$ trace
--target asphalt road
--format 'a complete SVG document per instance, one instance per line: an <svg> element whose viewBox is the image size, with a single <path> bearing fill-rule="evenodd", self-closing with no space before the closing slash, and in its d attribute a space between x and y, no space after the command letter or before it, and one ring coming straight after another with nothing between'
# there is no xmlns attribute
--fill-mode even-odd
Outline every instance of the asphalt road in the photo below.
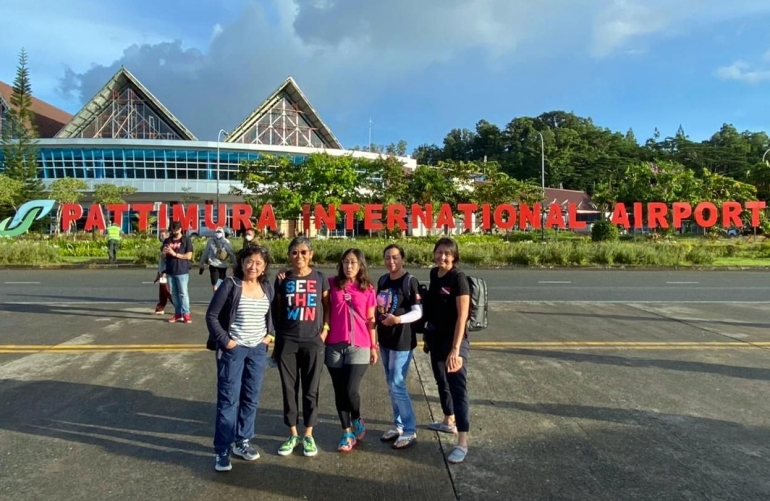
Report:
<svg viewBox="0 0 770 501"><path fill-rule="evenodd" d="M770 302L770 273L763 271L725 271L705 272L683 271L555 270L473 270L468 272L483 278L487 281L491 301L612 302ZM157 296L157 286L153 284L155 269L80 269L76 270L0 270L0 302L6 302L117 301L144 302ZM208 272L201 276L194 269L190 279L190 299L195 302L208 301L211 296ZM421 280L428 280L428 269L409 270ZM371 274L376 277L385 272L382 268L373 268ZM320 268L329 274L335 271L329 268Z"/></svg>
<svg viewBox="0 0 770 501"><path fill-rule="evenodd" d="M321 419L315 431L321 453L315 458L276 456L275 449L285 437L277 370L266 373L254 442L263 457L252 464L237 460L230 474L213 473L212 439L216 376L211 353L202 348L207 333L202 316L211 293L207 276L192 275L193 325L168 325L165 317L152 315L157 289L153 270L41 270L0 272L0 484L0 497L18 499L259 499L569 500L770 500L770 312L763 272L705 272L473 270L490 284L490 328L472 335L468 369L471 404L471 449L465 464L450 466L443 461L454 439L428 431L425 424L442 416L428 357L418 349L408 383L419 425L417 446L395 453L376 439L389 426L390 406L381 366L369 368L362 385L362 408L370 431L365 441L350 455L334 452L340 432L328 377L322 377ZM417 270L416 276L427 279L427 270Z"/></svg>

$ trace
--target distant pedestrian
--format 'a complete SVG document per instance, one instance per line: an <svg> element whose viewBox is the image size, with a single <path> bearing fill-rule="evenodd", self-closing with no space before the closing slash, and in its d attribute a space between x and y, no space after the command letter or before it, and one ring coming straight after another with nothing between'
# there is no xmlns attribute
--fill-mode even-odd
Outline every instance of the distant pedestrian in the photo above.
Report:
<svg viewBox="0 0 770 501"><path fill-rule="evenodd" d="M377 288L377 331L381 357L384 368L393 410L393 427L384 433L380 440L393 443L393 449L400 449L412 446L416 439L416 418L407 385L407 379L417 341L414 322L419 321L423 315L418 279L407 272L404 268L405 253L402 247L396 244L391 244L384 249L385 268L390 272L379 278Z"/></svg>
<svg viewBox="0 0 770 501"><path fill-rule="evenodd" d="M165 254L161 251L159 254L159 259L158 270L154 282L159 284L159 289L158 294L159 300L155 308L155 314L162 315L165 313L165 308L168 302L171 301L173 307L173 300L172 300L167 277L163 276L166 264ZM169 236L169 232L166 230L161 230L159 234L159 239L161 243Z"/></svg>
<svg viewBox="0 0 770 501"><path fill-rule="evenodd" d="M467 386L467 362L470 349L466 326L470 308L470 289L466 275L457 267L460 261L459 249L455 241L449 238L440 238L435 245L433 253L436 266L430 270L430 284L424 301L427 321L425 339L429 349L431 364L438 389L440 402L444 416L443 421L429 424L429 429L458 435L458 442L447 457L448 463L458 463L464 460L468 451L468 434L470 426L470 413Z"/></svg>
<svg viewBox="0 0 770 501"><path fill-rule="evenodd" d="M224 231L222 227L217 227L213 237L209 238L201 255L199 267L201 275L206 265L208 264L211 284L215 293L219 284L227 277L228 259L234 268L236 261L236 257L233 249L229 241L225 236Z"/></svg>
<svg viewBox="0 0 770 501"><path fill-rule="evenodd" d="M291 267L284 276L276 278L274 309L276 328L276 346L273 354L277 362L282 385L284 421L290 432L290 437L279 447L278 454L284 456L291 455L296 447L302 444L304 456L316 456L317 448L313 435L313 428L318 418L318 397L321 375L324 362L324 343L329 330L329 285L323 273L310 267L313 255L311 240L305 237L295 237L289 245L289 256ZM298 400L300 388L302 392L302 404L304 435L300 438L297 428L299 420Z"/></svg>
<svg viewBox="0 0 770 501"><path fill-rule="evenodd" d="M191 323L190 304L188 289L189 273L193 256L193 245L189 237L184 235L179 221L172 221L170 229L170 237L165 239L162 246L162 251L165 255L166 265L162 276L168 279L172 298L175 310L174 316L169 319L170 323L180 322Z"/></svg>
<svg viewBox="0 0 770 501"><path fill-rule="evenodd" d="M113 220L106 231L107 235L107 241L109 264L117 264L117 254L120 246L122 230Z"/></svg>
<svg viewBox="0 0 770 501"><path fill-rule="evenodd" d="M329 332L326 338L325 363L329 371L334 389L336 406L343 432L337 449L342 452L349 452L364 438L366 431L364 421L361 415L361 398L359 388L369 364L375 364L378 359L377 337L375 327L375 290L369 278L365 255L358 249L353 248L346 250L337 266L337 276L329 278L330 288L330 308Z"/></svg>
<svg viewBox="0 0 770 501"><path fill-rule="evenodd" d="M257 245L256 234L254 227L250 227L245 230L242 245L242 247L246 247L248 245Z"/></svg>
<svg viewBox="0 0 770 501"><path fill-rule="evenodd" d="M267 363L269 346L273 339L274 328L270 308L275 292L268 280L267 273L270 263L269 252L263 247L253 246L239 251L233 277L226 278L214 295L206 313L206 322L209 333L208 349L216 349L217 371L217 405L214 444L216 454L215 471L228 471L233 468L230 461L231 445L235 444L232 453L248 461L256 460L261 456L250 443L254 435L255 422L264 373Z"/></svg>

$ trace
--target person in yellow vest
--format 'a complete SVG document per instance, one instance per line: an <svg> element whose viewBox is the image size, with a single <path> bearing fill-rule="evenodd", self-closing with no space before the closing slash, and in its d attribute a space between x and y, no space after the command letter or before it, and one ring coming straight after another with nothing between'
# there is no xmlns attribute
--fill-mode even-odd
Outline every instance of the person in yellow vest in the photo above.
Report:
<svg viewBox="0 0 770 501"><path fill-rule="evenodd" d="M110 264L117 264L117 255L118 249L120 245L121 237L122 232L119 226L116 225L114 220L107 229L107 233L108 255Z"/></svg>

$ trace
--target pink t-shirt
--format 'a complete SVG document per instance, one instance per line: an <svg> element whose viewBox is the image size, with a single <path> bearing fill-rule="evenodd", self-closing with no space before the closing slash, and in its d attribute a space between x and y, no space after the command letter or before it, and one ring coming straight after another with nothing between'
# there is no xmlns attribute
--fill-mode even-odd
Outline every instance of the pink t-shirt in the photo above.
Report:
<svg viewBox="0 0 770 501"><path fill-rule="evenodd" d="M335 277L330 277L330 318L329 322L330 330L326 340L326 344L346 343L350 342L350 325L351 315L348 304L345 299L345 294L350 294L350 301L358 314L352 313L354 338L352 345L360 347L371 348L371 337L365 320L369 309L375 306L376 300L374 287L370 285L366 291L362 291L357 284L349 284L343 289L338 288L335 283Z"/></svg>

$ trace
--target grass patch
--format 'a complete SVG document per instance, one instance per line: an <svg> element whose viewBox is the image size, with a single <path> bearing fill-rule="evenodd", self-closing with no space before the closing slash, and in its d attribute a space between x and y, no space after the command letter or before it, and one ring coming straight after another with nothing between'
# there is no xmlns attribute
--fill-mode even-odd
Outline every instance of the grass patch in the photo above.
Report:
<svg viewBox="0 0 770 501"><path fill-rule="evenodd" d="M770 266L770 242L730 239L723 242L706 239L678 239L593 242L585 236L566 237L566 232L543 242L539 233L525 232L502 236L494 235L461 235L456 238L460 246L461 262L474 266L554 266L558 267L603 266L623 266L636 267L709 265L714 266ZM64 263L107 262L106 239L88 236L0 240L0 264L16 264L31 265ZM369 238L314 240L314 261L319 264L334 264L340 260L346 249L356 247L362 250L371 264L382 265L382 251L388 245L396 242L404 248L408 265L428 266L432 265L432 249L439 236L422 238ZM161 243L155 238L128 237L122 240L118 255L119 262L149 265L157 265ZM288 240L265 240L260 243L269 249L274 261L280 265L287 263ZM193 267L198 264L206 239L194 239ZM235 237L232 242L236 250L240 250L241 240Z"/></svg>

